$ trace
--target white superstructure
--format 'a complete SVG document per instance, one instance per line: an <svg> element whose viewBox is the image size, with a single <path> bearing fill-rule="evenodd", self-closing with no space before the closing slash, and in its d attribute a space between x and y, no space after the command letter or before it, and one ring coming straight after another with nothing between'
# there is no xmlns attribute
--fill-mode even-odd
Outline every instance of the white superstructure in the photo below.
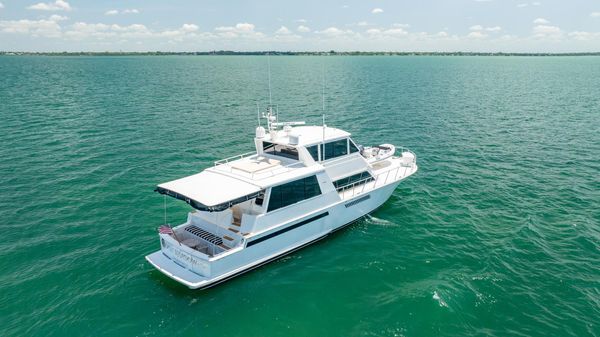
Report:
<svg viewBox="0 0 600 337"><path fill-rule="evenodd" d="M350 138L350 134L342 130L324 126L296 126L304 123L278 123L269 112L267 128L258 127L254 141L257 151L217 161L212 167L197 174L158 185L157 192L185 201L195 209L188 214L186 222L172 229L173 233L159 233L161 249L145 257L152 265L169 277L191 288L206 288L261 265L317 240L373 211L386 201L400 182L417 171L416 154L406 149L385 144L379 147L384 155L373 158L378 147L362 149ZM389 150L396 151L397 155L388 155Z"/></svg>

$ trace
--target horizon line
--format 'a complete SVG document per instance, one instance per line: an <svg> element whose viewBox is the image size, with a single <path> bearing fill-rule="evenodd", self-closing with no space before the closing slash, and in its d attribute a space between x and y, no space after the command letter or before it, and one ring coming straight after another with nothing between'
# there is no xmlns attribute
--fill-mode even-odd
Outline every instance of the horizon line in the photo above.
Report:
<svg viewBox="0 0 600 337"><path fill-rule="evenodd" d="M199 56L208 55L223 55L256 56L260 55L287 56L333 56L337 55L342 56L600 56L600 51L588 52L504 52L500 51L496 52L468 51L337 51L333 50L327 51L286 51L274 50L252 51L219 50L205 51L0 51L0 56L35 55L47 55L51 56L70 55L90 56L149 55L161 55L165 56L172 55L195 55Z"/></svg>

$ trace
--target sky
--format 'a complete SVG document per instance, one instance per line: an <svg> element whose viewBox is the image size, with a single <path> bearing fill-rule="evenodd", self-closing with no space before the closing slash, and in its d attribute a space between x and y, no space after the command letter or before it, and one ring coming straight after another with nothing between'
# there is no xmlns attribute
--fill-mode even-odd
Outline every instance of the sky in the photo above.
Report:
<svg viewBox="0 0 600 337"><path fill-rule="evenodd" d="M102 1L80 0L0 0L0 51L200 51L223 50L249 51L270 50L293 51L452 51L505 52L581 52L600 51L600 0L412 0L356 0L322 1L312 0L292 1L162 0Z"/></svg>

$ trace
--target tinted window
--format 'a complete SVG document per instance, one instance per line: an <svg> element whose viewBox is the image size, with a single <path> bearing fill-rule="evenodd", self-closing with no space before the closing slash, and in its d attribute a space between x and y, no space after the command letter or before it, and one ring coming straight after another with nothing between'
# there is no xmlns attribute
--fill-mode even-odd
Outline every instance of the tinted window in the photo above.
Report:
<svg viewBox="0 0 600 337"><path fill-rule="evenodd" d="M337 157L342 156L348 154L347 143L347 139L342 139L344 140L340 140L333 142L334 152L334 157Z"/></svg>
<svg viewBox="0 0 600 337"><path fill-rule="evenodd" d="M321 194L321 193L316 175L308 177L277 186L271 188L271 195L269 201L268 210L269 212L313 197Z"/></svg>
<svg viewBox="0 0 600 337"><path fill-rule="evenodd" d="M349 140L349 143L350 153L354 153L359 151L359 149L357 148L353 142L354 141Z"/></svg>
<svg viewBox="0 0 600 337"><path fill-rule="evenodd" d="M352 184L360 181L360 184L366 183L373 180L373 179L369 172L365 171L360 173L334 181L333 183L336 189L338 190L347 188L351 187Z"/></svg>
<svg viewBox="0 0 600 337"><path fill-rule="evenodd" d="M263 152L267 154L275 155L297 160L299 159L297 149L293 147L283 145L275 144L268 142L263 142Z"/></svg>
<svg viewBox="0 0 600 337"><path fill-rule="evenodd" d="M322 154L324 154L323 160L331 159L348 154L347 144L348 140L347 139L344 139L336 141L325 143L324 150L322 144L321 146Z"/></svg>
<svg viewBox="0 0 600 337"><path fill-rule="evenodd" d="M315 145L307 147L307 149L310 154L315 161L317 161L319 160L318 155L318 149L317 145Z"/></svg>

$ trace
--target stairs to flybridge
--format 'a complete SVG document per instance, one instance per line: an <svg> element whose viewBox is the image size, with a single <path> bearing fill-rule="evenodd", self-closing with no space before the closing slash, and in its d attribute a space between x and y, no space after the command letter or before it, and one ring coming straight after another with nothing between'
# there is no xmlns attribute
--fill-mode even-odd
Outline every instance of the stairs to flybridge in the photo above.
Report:
<svg viewBox="0 0 600 337"><path fill-rule="evenodd" d="M228 226L228 230L234 233L238 234L240 233L241 225L241 219L237 217L233 216L231 224Z"/></svg>

